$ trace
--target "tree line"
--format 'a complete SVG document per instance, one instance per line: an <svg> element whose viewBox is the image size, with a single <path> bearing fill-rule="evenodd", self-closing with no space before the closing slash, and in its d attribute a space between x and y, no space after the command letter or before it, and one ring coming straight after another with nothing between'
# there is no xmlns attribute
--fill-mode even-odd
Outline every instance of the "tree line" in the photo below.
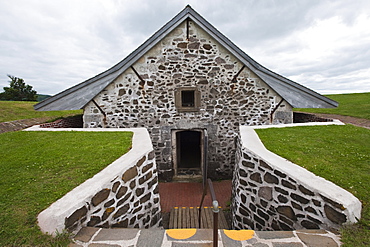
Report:
<svg viewBox="0 0 370 247"><path fill-rule="evenodd" d="M15 101L37 101L37 93L33 88L33 87L25 83L23 79L10 75L7 76L10 78L9 84L10 82L10 87L3 87L4 92L0 93L0 100Z"/></svg>

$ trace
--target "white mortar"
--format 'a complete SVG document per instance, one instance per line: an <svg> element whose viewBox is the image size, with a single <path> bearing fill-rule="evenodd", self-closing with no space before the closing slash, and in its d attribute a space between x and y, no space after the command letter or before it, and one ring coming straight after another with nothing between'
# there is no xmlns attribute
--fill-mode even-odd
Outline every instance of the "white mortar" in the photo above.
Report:
<svg viewBox="0 0 370 247"><path fill-rule="evenodd" d="M85 205L85 202L89 200L92 194L93 195L107 187L115 177L120 176L126 169L130 168L142 157L153 150L153 149L149 135L145 128L122 129L108 128L110 129L98 128L91 128L87 129L79 128L41 128L37 125L26 129L26 131L85 131L90 132L94 131L105 132L103 131L114 132L121 131L134 133L132 141L132 146L131 150L116 160L97 174L72 190L55 202L49 207L43 211L38 216L38 224L43 233L47 233L54 236L58 233L61 233L65 227L65 218L69 216L78 209Z"/></svg>
<svg viewBox="0 0 370 247"><path fill-rule="evenodd" d="M270 128L276 128L302 126L329 125L345 125L337 119L333 122L304 123L294 124L271 125L267 126L240 126L240 130L242 146L261 157L271 165L280 170L282 170L314 192L317 192L336 202L340 203L346 208L343 212L348 216L348 222L356 222L361 216L361 202L349 192L329 181L310 172L304 168L297 165L289 161L266 149L256 133L253 129Z"/></svg>

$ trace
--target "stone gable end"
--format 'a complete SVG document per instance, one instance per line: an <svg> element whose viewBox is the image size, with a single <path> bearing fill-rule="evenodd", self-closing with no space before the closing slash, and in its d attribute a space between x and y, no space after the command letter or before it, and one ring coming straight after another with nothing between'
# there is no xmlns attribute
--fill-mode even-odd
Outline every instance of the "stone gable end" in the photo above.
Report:
<svg viewBox="0 0 370 247"><path fill-rule="evenodd" d="M84 111L84 127L102 127L121 128L144 127L149 130L155 151L160 174L165 177L172 177L173 171L172 131L182 129L198 129L207 130L209 136L207 157L210 177L216 177L225 176L230 178L235 158L235 140L240 125L262 125L274 123L292 123L292 107L286 102L246 66L196 24L191 21L185 21L166 36L85 106ZM181 90L190 92L190 101L194 99L194 103L181 107Z"/></svg>

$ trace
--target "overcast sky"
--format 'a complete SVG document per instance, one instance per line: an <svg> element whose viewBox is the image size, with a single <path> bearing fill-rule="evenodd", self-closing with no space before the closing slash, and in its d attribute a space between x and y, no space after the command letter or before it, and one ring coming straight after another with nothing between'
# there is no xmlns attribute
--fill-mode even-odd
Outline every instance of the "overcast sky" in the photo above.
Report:
<svg viewBox="0 0 370 247"><path fill-rule="evenodd" d="M94 76L108 69L123 59L189 4L208 21L256 61L275 72L323 94L330 94L360 92L370 92L370 0L243 0L204 0L200 1L168 0L45 0L0 0L0 91L9 84L7 74L22 78L39 93L53 95Z"/></svg>

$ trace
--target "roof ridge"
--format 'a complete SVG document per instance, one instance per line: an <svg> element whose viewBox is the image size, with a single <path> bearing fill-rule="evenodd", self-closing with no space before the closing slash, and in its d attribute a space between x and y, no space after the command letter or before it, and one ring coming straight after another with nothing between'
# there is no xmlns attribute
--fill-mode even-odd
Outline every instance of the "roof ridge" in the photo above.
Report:
<svg viewBox="0 0 370 247"><path fill-rule="evenodd" d="M192 7L188 4L186 7L172 18L153 34L140 45L120 61L111 67L100 73L71 87L64 90L51 97L48 98L34 105L34 109L37 110L71 93L80 88L86 84L88 85L92 83L100 77L105 77L105 75L109 75L112 71L115 72L124 66L126 60L129 60L129 57L133 56L140 50L154 37L164 29L170 23L181 16L188 14L191 10L196 13Z"/></svg>
<svg viewBox="0 0 370 247"><path fill-rule="evenodd" d="M267 77L271 77L283 84L284 89L271 85L277 82L265 80L269 78L261 78L264 82L276 91L280 96L287 94L284 92L279 92L279 90L285 90L290 87L294 87L301 93L306 94L325 102L330 107L337 106L336 102L319 94L316 92L287 78L263 66L252 58L242 50L197 12L188 4L184 9L177 14L146 40L132 52L119 62L113 66L97 75L86 80L34 105L34 110L47 110L62 109L62 107L56 102L65 97L75 99L72 94L82 88L87 87L87 92L79 103L77 100L73 105L72 102L65 103L64 108L73 109L81 109L107 86L117 78L122 73L138 60L142 56L148 51L164 37L184 21L189 18L208 33L208 34L223 46L231 53L235 56L246 66L258 75L262 73ZM293 101L285 100L293 106Z"/></svg>

